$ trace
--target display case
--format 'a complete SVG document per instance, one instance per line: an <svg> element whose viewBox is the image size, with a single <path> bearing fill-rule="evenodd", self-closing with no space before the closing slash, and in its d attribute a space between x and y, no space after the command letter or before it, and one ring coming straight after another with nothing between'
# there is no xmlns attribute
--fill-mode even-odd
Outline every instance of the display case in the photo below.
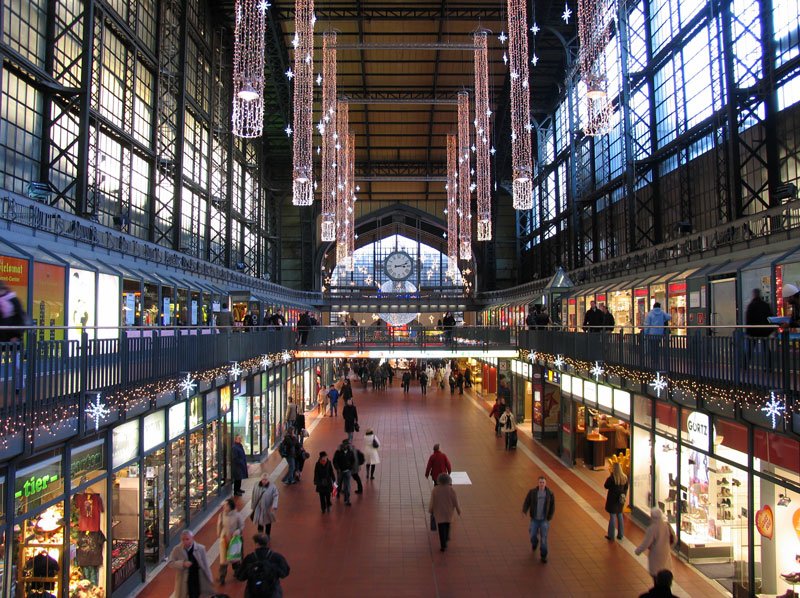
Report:
<svg viewBox="0 0 800 598"><path fill-rule="evenodd" d="M189 435L189 477L188 481L189 503L189 512L190 518L202 510L204 506L205 490L205 477L206 467L204 455L204 434L202 428Z"/></svg>
<svg viewBox="0 0 800 598"><path fill-rule="evenodd" d="M179 438L171 443L170 447L169 462L169 533L171 537L178 533L186 526L186 511L185 507L187 498L186 491L187 487L186 454L186 443L185 438Z"/></svg>
<svg viewBox="0 0 800 598"><path fill-rule="evenodd" d="M163 487L164 483L165 453L163 448L145 457L143 498L144 502L142 511L144 527L144 556L147 566L155 565L160 561L164 551L161 529L161 523L163 519L164 497Z"/></svg>

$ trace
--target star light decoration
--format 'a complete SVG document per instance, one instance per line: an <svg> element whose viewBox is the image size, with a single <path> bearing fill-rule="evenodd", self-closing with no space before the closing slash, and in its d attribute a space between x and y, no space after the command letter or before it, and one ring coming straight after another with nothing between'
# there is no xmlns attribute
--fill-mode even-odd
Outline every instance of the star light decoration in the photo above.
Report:
<svg viewBox="0 0 800 598"><path fill-rule="evenodd" d="M529 355L529 357L528 358L531 363L535 363L537 358L537 353L534 351L532 351Z"/></svg>
<svg viewBox="0 0 800 598"><path fill-rule="evenodd" d="M447 208L444 210L447 216L447 225L448 259L447 274L452 277L458 273L458 216L457 212L458 206L458 157L457 140L455 135L449 134L447 138L447 182L445 187L447 194Z"/></svg>
<svg viewBox="0 0 800 598"><path fill-rule="evenodd" d="M101 401L101 394L97 392L94 403L91 403L86 407L85 412L90 418L94 420L95 425L95 429L99 429L99 423L101 419L105 419L111 412Z"/></svg>
<svg viewBox="0 0 800 598"><path fill-rule="evenodd" d="M234 362L229 371L230 376L234 379L234 380L239 378L239 376L243 373L243 369L239 366L238 362Z"/></svg>
<svg viewBox="0 0 800 598"><path fill-rule="evenodd" d="M253 0L237 0L235 7L234 49L233 68L233 94L231 119L233 135L243 138L259 138L263 133L264 99L265 39L266 15L270 3Z"/></svg>
<svg viewBox="0 0 800 598"><path fill-rule="evenodd" d="M474 33L475 54L474 59L475 81L475 142L472 149L476 153L477 227L477 240L483 241L492 239L490 174L489 140L490 134L490 115L488 85L488 57L487 36L486 31Z"/></svg>
<svg viewBox="0 0 800 598"><path fill-rule="evenodd" d="M568 5L569 4L565 2L565 6L561 16L562 20L567 24L569 24L569 20L572 14L572 12Z"/></svg>
<svg viewBox="0 0 800 598"><path fill-rule="evenodd" d="M656 376L654 380L648 385L653 388L658 398L661 398L661 392L668 388L669 384L667 377L661 375L661 372L656 372Z"/></svg>
<svg viewBox="0 0 800 598"><path fill-rule="evenodd" d="M459 257L463 260L471 260L471 207L470 174L470 152L469 97L468 92L462 90L457 94L458 142L458 192L459 200L458 204L459 228Z"/></svg>
<svg viewBox="0 0 800 598"><path fill-rule="evenodd" d="M191 372L187 372L185 378L181 379L178 385L181 393L185 393L187 399L193 394L197 387L197 383L191 376Z"/></svg>
<svg viewBox="0 0 800 598"><path fill-rule="evenodd" d="M511 110L512 150L512 191L513 207L518 210L529 210L533 208L532 160L531 133L525 129L530 122L530 104L528 58L528 50L526 4L525 0L507 0L507 6L509 35Z"/></svg>
<svg viewBox="0 0 800 598"><path fill-rule="evenodd" d="M565 363L566 363L563 355L562 354L558 354L556 358L553 363L553 364L556 368L560 370L564 367Z"/></svg>
<svg viewBox="0 0 800 598"><path fill-rule="evenodd" d="M287 351L283 353L281 357L284 363L288 363L292 360L292 356L290 352Z"/></svg>
<svg viewBox="0 0 800 598"><path fill-rule="evenodd" d="M600 361L595 361L593 367L588 372L594 377L596 381L599 381L600 376L602 376L605 371Z"/></svg>
<svg viewBox="0 0 800 598"><path fill-rule="evenodd" d="M261 359L260 365L262 369L266 370L272 367L273 363L271 359L270 359L268 355L264 355Z"/></svg>
<svg viewBox="0 0 800 598"><path fill-rule="evenodd" d="M765 413L767 417L771 418L771 425L773 429L776 429L778 418L783 418L785 411L785 405L778 397L774 391L770 391L770 400L760 410Z"/></svg>
<svg viewBox="0 0 800 598"><path fill-rule="evenodd" d="M323 38L323 66L322 115L318 128L322 137L322 180L321 203L322 210L321 221L321 240L327 242L336 241L337 211L337 173L338 159L336 150L337 130L336 110L337 106L337 52L336 48L337 36L336 32L325 32Z"/></svg>
<svg viewBox="0 0 800 598"><path fill-rule="evenodd" d="M295 34L294 63L293 116L294 131L293 140L293 205L302 206L309 206L313 204L314 195L313 180L313 145L312 141L313 127L313 54L314 0L295 0Z"/></svg>

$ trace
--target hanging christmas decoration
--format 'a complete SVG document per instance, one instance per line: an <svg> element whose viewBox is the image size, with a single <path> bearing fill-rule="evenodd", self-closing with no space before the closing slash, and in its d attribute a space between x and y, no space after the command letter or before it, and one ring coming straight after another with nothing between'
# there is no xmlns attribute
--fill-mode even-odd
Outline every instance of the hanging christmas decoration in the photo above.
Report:
<svg viewBox="0 0 800 598"><path fill-rule="evenodd" d="M237 0L235 10L233 77L232 131L234 135L244 138L261 137L263 129L264 101L265 38L266 14L269 4L255 0Z"/></svg>
<svg viewBox="0 0 800 598"><path fill-rule="evenodd" d="M336 126L337 84L337 52L336 48L337 34L333 32L326 32L323 36L323 67L322 114L318 127L322 140L321 145L322 151L321 232L321 240L327 242L336 241L337 169L337 156L335 147L337 134Z"/></svg>
<svg viewBox="0 0 800 598"><path fill-rule="evenodd" d="M468 92L462 91L457 94L458 142L458 188L459 202L458 206L459 224L459 257L463 260L471 260L471 202L470 179L470 150L469 103Z"/></svg>
<svg viewBox="0 0 800 598"><path fill-rule="evenodd" d="M346 216L346 224L347 230L345 267L346 271L350 272L354 271L355 220L355 205L356 197L355 192L357 188L355 185L355 146L356 148L355 136L352 132L348 134L347 173L347 178L348 184L346 200L347 205Z"/></svg>
<svg viewBox="0 0 800 598"><path fill-rule="evenodd" d="M95 397L94 403L89 403L85 410L85 412L90 418L94 420L95 430L99 429L99 424L101 419L105 419L111 412L101 401L101 393L97 393Z"/></svg>
<svg viewBox="0 0 800 598"><path fill-rule="evenodd" d="M518 210L530 210L533 206L531 139L527 28L526 5L525 0L507 0L509 35L511 110L512 168L513 174L512 191L513 207Z"/></svg>
<svg viewBox="0 0 800 598"><path fill-rule="evenodd" d="M185 393L186 397L187 398L191 397L194 393L197 387L197 383L191 376L191 372L187 372L185 378L181 379L179 383L179 387L181 394Z"/></svg>
<svg viewBox="0 0 800 598"><path fill-rule="evenodd" d="M477 240L482 241L492 239L490 174L490 121L491 111L489 105L488 82L488 61L487 38L486 32L479 32L474 34L475 53L474 58L475 82L475 141L477 197Z"/></svg>
<svg viewBox="0 0 800 598"><path fill-rule="evenodd" d="M771 426L774 430L777 426L778 419L784 417L785 405L779 398L775 391L770 391L770 398L761 409L771 421Z"/></svg>
<svg viewBox="0 0 800 598"><path fill-rule="evenodd" d="M582 80L586 88L586 115L583 129L585 134L590 136L606 134L609 130L611 110L607 89L608 82L606 64L606 50L610 42L615 8L615 0L579 0L578 11L579 60Z"/></svg>
<svg viewBox="0 0 800 598"><path fill-rule="evenodd" d="M336 163L342 166L336 169L337 174L336 191L337 195L336 210L336 222L337 226L336 239L336 263L347 267L347 255L348 245L347 241L348 229L346 223L347 210L349 203L345 198L350 197L350 181L348 177L349 139L349 105L345 102L338 102L336 114L337 118L336 130L337 134L334 147L336 151Z"/></svg>
<svg viewBox="0 0 800 598"><path fill-rule="evenodd" d="M312 204L314 195L313 182L312 132L313 128L313 48L314 4L313 0L296 0L295 6L294 82L293 105L294 114L293 153L293 204L299 206L307 206Z"/></svg>
<svg viewBox="0 0 800 598"><path fill-rule="evenodd" d="M449 134L447 138L447 181L446 185L447 201L447 207L445 211L447 216L448 265L446 274L452 278L458 273L458 154L457 139L455 135Z"/></svg>

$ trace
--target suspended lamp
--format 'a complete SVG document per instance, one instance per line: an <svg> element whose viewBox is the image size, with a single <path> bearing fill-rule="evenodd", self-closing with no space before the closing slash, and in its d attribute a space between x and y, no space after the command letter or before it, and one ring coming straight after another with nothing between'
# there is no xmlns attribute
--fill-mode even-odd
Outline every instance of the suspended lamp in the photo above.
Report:
<svg viewBox="0 0 800 598"><path fill-rule="evenodd" d="M322 209L321 228L321 240L328 242L336 240L337 168L337 157L335 148L337 135L336 109L337 99L337 52L336 48L337 34L333 32L326 32L323 36L323 65L322 114L318 127L322 137L321 147L322 165L321 205Z"/></svg>
<svg viewBox="0 0 800 598"><path fill-rule="evenodd" d="M508 0L507 4L509 35L508 34L511 101L512 155L512 191L513 207L518 210L530 210L533 206L532 165L531 146L531 132L529 84L526 4L524 0Z"/></svg>
<svg viewBox="0 0 800 598"><path fill-rule="evenodd" d="M237 0L235 7L234 54L233 69L232 133L241 138L253 138L261 136L263 129L264 104L263 99L264 83L266 7L256 0Z"/></svg>
<svg viewBox="0 0 800 598"><path fill-rule="evenodd" d="M479 32L474 34L475 106L475 135L476 165L477 201L477 239L481 241L492 239L491 213L490 172L490 156L489 129L491 112L489 106L488 83L488 63L487 36L486 32Z"/></svg>
<svg viewBox="0 0 800 598"><path fill-rule="evenodd" d="M313 172L312 149L313 101L313 30L315 18L313 0L296 0L295 5L294 70L293 111L293 205L306 206L313 204L313 185L312 178Z"/></svg>
<svg viewBox="0 0 800 598"><path fill-rule="evenodd" d="M579 0L578 9L579 62L582 81L586 89L585 96L586 108L583 126L584 133L588 136L602 135L610 130L610 118L612 109L607 92L608 80L606 64L606 50L610 42L615 8L615 2L611 0Z"/></svg>
<svg viewBox="0 0 800 598"><path fill-rule="evenodd" d="M459 224L459 257L463 260L471 260L471 209L470 166L470 139L469 116L469 99L467 91L462 91L457 94L458 144L458 190L459 202L458 206Z"/></svg>

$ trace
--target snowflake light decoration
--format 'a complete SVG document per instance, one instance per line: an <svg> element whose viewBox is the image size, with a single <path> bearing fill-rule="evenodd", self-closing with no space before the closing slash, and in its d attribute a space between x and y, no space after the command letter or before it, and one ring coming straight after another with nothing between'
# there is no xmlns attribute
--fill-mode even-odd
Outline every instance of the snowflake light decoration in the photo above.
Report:
<svg viewBox="0 0 800 598"><path fill-rule="evenodd" d="M95 429L99 429L99 423L101 419L105 419L111 412L111 410L101 403L101 397L100 393L96 393L95 402L89 404L85 410L85 413L92 419L94 419L95 425Z"/></svg>
<svg viewBox="0 0 800 598"><path fill-rule="evenodd" d="M590 369L589 373L594 377L597 382L604 373L605 371L604 369L599 361L595 361L594 366Z"/></svg>
<svg viewBox="0 0 800 598"><path fill-rule="evenodd" d="M532 56L531 60L531 64L535 67L537 66L539 60L538 55L534 53Z"/></svg>
<svg viewBox="0 0 800 598"><path fill-rule="evenodd" d="M562 20L567 24L569 24L569 20L572 14L572 12L567 3L565 1L565 5L564 10L561 16Z"/></svg>
<svg viewBox="0 0 800 598"><path fill-rule="evenodd" d="M537 357L537 353L534 351L532 351L529 355L529 360L532 364L533 363L536 361Z"/></svg>
<svg viewBox="0 0 800 598"><path fill-rule="evenodd" d="M291 354L287 351L282 354L282 358L285 363L286 363L290 362L292 358Z"/></svg>
<svg viewBox="0 0 800 598"><path fill-rule="evenodd" d="M294 77L295 76L294 73L290 67L285 73L286 77L291 81Z"/></svg>
<svg viewBox="0 0 800 598"><path fill-rule="evenodd" d="M657 372L655 379L648 385L653 388L656 393L658 398L661 398L661 391L668 389L668 379L662 376L661 372Z"/></svg>
<svg viewBox="0 0 800 598"><path fill-rule="evenodd" d="M530 29L531 32L534 36L537 35L540 30L540 28L536 22L534 22Z"/></svg>
<svg viewBox="0 0 800 598"><path fill-rule="evenodd" d="M565 361L563 355L559 353L553 363L553 364L556 368L560 370L565 365Z"/></svg>
<svg viewBox="0 0 800 598"><path fill-rule="evenodd" d="M181 393L185 393L187 398L188 398L193 394L197 387L197 383L195 381L191 376L191 372L187 372L185 378L180 381L178 385Z"/></svg>
<svg viewBox="0 0 800 598"><path fill-rule="evenodd" d="M508 38L504 31L501 31L501 33L498 37L498 40L504 45L506 42Z"/></svg>
<svg viewBox="0 0 800 598"><path fill-rule="evenodd" d="M266 355L264 355L261 360L260 364L263 369L269 369L272 365L273 364L271 359Z"/></svg>
<svg viewBox="0 0 800 598"><path fill-rule="evenodd" d="M241 367L239 366L238 362L234 362L229 372L231 376L235 379L238 379L240 375L241 375L243 371Z"/></svg>
<svg viewBox="0 0 800 598"><path fill-rule="evenodd" d="M761 410L763 412L771 419L772 428L775 429L777 425L777 417L783 417L785 410L785 405L779 400L774 391L770 391L770 399Z"/></svg>

